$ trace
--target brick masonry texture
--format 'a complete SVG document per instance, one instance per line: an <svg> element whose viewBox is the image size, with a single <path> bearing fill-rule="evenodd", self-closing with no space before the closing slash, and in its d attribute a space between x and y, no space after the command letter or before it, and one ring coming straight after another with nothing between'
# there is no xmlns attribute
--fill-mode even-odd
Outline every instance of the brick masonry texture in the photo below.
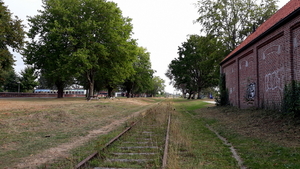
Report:
<svg viewBox="0 0 300 169"><path fill-rule="evenodd" d="M294 80L300 81L300 0L291 0L268 20L263 24L233 51L221 62L221 70L226 76L226 85L228 89L230 103L234 106L242 108L248 108L253 106L258 107L275 109L279 109L283 96L284 86Z"/></svg>

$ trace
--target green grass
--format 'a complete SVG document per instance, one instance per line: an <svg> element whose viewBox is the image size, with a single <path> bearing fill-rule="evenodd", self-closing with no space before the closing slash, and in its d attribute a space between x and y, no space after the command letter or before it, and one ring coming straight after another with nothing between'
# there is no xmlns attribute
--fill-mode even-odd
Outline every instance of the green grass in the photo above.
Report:
<svg viewBox="0 0 300 169"><path fill-rule="evenodd" d="M176 104L176 108L180 110L184 110L194 115L195 115L194 110L195 110L207 107L207 106L209 103L204 102L201 100L195 100L179 99L173 99L175 100L171 100Z"/></svg>
<svg viewBox="0 0 300 169"><path fill-rule="evenodd" d="M206 107L207 103L197 100L190 101L184 100L175 100L176 112L173 113L172 119L171 138L170 143L171 151L170 155L171 157L168 165L170 169L175 168L189 168L193 169L210 168L214 169L217 168L238 168L236 160L233 158L228 146L225 146L222 142L215 134L205 127L205 123L201 120L193 116L195 110Z"/></svg>
<svg viewBox="0 0 300 169"><path fill-rule="evenodd" d="M228 139L235 147L239 153L244 162L245 166L249 168L257 169L264 168L274 169L291 168L295 169L300 168L300 147L295 147L293 148L280 145L261 139L254 138L250 137L246 137L236 133L230 129L219 126L219 130L220 134Z"/></svg>
<svg viewBox="0 0 300 169"><path fill-rule="evenodd" d="M289 168L296 169L300 168L300 147L293 144L289 145L289 140L283 141L278 139L274 133L281 135L286 135L287 138L291 136L286 134L291 130L293 131L297 130L300 126L285 124L283 125L289 125L287 129L283 128L281 123L277 122L275 128L281 128L280 134L275 132L279 132L271 127L267 128L266 127L273 125L274 121L277 121L278 115L270 112L263 112L263 110L240 110L235 108L231 108L213 107L215 108L201 109L195 112L199 120L203 121L213 127L219 134L227 139L235 148L244 162L244 164L247 168L258 169L264 168L265 169L280 169ZM287 139L283 136L280 136L280 139ZM245 123L250 125L241 125L241 123L245 124ZM299 133L292 133L297 136ZM259 121L253 125L254 121ZM250 134L240 134L245 132ZM206 113L206 116L201 115ZM280 117L281 120L285 117ZM293 140L296 142L299 140Z"/></svg>

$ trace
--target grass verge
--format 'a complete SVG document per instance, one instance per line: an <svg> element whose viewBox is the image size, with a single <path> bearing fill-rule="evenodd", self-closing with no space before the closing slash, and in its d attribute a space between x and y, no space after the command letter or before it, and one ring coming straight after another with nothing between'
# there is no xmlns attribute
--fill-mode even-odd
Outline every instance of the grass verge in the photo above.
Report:
<svg viewBox="0 0 300 169"><path fill-rule="evenodd" d="M174 100L174 105L176 109L172 115L170 141L170 151L168 161L168 168L172 169L179 168L188 168L192 169L209 168L238 168L236 160L233 158L228 146L224 145L221 140L218 139L215 134L205 127L205 122L200 119L194 117L195 110L207 107L207 103L201 101L195 100Z"/></svg>
<svg viewBox="0 0 300 169"><path fill-rule="evenodd" d="M284 117L275 112L260 110L242 110L231 107L215 107L200 111L202 110L197 111L199 118L203 119L207 123L212 126L236 148L241 157L244 161L244 165L248 168L253 168L257 169L264 168L271 169L294 168L300 168L300 157L299 136L299 132L300 126L292 122L288 117Z"/></svg>

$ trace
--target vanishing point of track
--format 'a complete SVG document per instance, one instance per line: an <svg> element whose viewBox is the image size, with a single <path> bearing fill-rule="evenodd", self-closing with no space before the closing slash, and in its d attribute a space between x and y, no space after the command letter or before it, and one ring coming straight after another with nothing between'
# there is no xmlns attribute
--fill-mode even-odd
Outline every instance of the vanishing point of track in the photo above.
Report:
<svg viewBox="0 0 300 169"><path fill-rule="evenodd" d="M169 138L169 130L171 119L171 114L168 107L161 104L157 106L161 108L151 108L145 113L143 117L134 122L122 132L117 136L111 140L99 151L95 152L82 161L76 165L75 169L83 169L87 168L100 169L117 169L150 168L165 168L167 163L168 144Z"/></svg>

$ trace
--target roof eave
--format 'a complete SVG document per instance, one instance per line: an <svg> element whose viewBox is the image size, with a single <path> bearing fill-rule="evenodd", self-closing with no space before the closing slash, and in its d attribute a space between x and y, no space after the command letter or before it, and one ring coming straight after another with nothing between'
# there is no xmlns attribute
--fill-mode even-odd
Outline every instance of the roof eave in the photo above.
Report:
<svg viewBox="0 0 300 169"><path fill-rule="evenodd" d="M249 47L263 38L274 31L275 30L280 27L294 18L299 15L300 11L300 8L297 9L284 18L282 19L274 25L264 32L250 42L246 45L237 51L227 58L222 61L221 61L220 65L222 65L224 64L231 59L236 56L243 51Z"/></svg>

